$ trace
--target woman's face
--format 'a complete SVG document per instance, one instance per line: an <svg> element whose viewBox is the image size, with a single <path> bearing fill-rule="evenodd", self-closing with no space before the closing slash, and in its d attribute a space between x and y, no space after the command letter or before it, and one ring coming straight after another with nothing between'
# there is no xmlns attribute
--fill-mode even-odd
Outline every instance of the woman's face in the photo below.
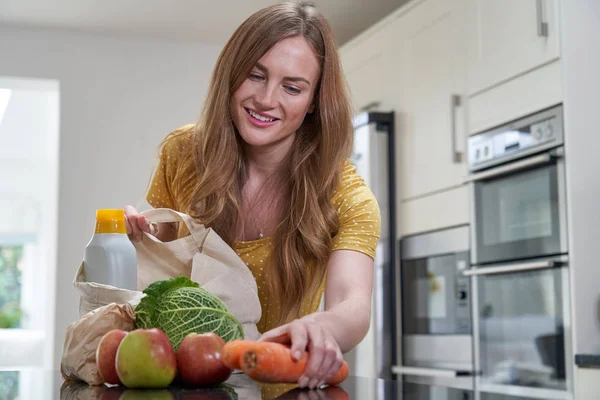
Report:
<svg viewBox="0 0 600 400"><path fill-rule="evenodd" d="M295 133L302 123L307 112L312 112L314 94L319 78L320 70L319 63L309 43L302 37L292 37L280 41L259 59L244 82L233 95L231 108L235 126L243 139L249 146L257 148L281 148L287 151L294 139Z"/></svg>

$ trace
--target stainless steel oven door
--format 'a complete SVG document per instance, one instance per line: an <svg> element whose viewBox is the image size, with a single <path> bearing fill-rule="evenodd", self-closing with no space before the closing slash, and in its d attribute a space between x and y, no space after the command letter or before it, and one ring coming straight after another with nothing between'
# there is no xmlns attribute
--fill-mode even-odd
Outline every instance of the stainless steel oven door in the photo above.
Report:
<svg viewBox="0 0 600 400"><path fill-rule="evenodd" d="M462 275L462 271L468 268L469 260L468 250L469 240L469 229L467 225L404 238L400 243L401 262L400 267L400 284L402 304L402 335L442 335L471 334L470 297L469 280Z"/></svg>
<svg viewBox="0 0 600 400"><path fill-rule="evenodd" d="M474 265L564 254L568 252L564 161L562 147L550 151L475 174L470 176L474 226L472 238L471 264Z"/></svg>
<svg viewBox="0 0 600 400"><path fill-rule="evenodd" d="M568 269L566 256L474 268L465 272L465 276L471 276L474 295L473 310L474 356L476 376L475 385L481 392L519 395L543 399L568 399L572 390L572 357Z"/></svg>
<svg viewBox="0 0 600 400"><path fill-rule="evenodd" d="M402 272L403 335L438 335L471 334L470 297L469 280L462 276L461 271L468 268L469 257L467 251L462 253L442 255L403 262Z"/></svg>

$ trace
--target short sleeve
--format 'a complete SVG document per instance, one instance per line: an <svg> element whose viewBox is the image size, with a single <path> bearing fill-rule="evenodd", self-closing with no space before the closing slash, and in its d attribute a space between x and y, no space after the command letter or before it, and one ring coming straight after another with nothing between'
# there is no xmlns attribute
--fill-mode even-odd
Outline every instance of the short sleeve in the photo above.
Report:
<svg viewBox="0 0 600 400"><path fill-rule="evenodd" d="M165 208L176 209L178 202L173 193L173 182L178 165L179 154L181 153L182 140L186 132L190 131L191 125L187 125L169 134L161 147L159 161L153 175L151 183L146 195L146 199L151 206L155 208Z"/></svg>
<svg viewBox="0 0 600 400"><path fill-rule="evenodd" d="M339 215L340 228L333 240L332 250L354 250L375 258L375 252L380 236L381 219L379 205L374 195L365 183L362 177L356 173L356 169L352 164L346 162L339 187L332 199Z"/></svg>

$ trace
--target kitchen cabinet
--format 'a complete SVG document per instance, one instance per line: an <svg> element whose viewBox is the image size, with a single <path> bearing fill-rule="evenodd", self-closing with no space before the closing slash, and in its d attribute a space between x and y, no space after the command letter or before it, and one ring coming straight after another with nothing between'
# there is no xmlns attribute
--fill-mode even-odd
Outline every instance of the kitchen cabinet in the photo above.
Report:
<svg viewBox="0 0 600 400"><path fill-rule="evenodd" d="M407 201L462 186L466 173L465 152L466 132L465 125L466 77L465 0L428 0L421 2L394 22L394 45L392 50L395 72L391 78L395 89L393 105L397 113L397 130L398 200Z"/></svg>
<svg viewBox="0 0 600 400"><path fill-rule="evenodd" d="M397 222L397 230L398 238L414 234L432 231L444 228L468 224L470 217L469 187L466 185L462 185L456 188L443 191L416 199L404 201L399 204Z"/></svg>
<svg viewBox="0 0 600 400"><path fill-rule="evenodd" d="M386 73L389 67L388 55L392 38L388 26L384 25L367 32L348 48L342 50L342 62L345 75L349 88L354 108L357 113L369 109L378 108L384 100Z"/></svg>
<svg viewBox="0 0 600 400"><path fill-rule="evenodd" d="M559 29L559 0L468 0L467 14L468 40L468 89L471 96L560 58Z"/></svg>

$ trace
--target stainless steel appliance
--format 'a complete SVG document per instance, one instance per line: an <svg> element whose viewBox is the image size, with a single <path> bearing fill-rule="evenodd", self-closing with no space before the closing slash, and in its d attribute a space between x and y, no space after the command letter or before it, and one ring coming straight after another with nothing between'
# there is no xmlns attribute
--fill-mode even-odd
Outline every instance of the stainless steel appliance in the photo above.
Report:
<svg viewBox="0 0 600 400"><path fill-rule="evenodd" d="M391 368L394 361L395 350L394 293L395 272L393 267L395 258L395 209L394 120L394 112L365 112L354 117L354 140L351 161L374 194L378 202L381 215L381 225L380 238L376 251L374 266L374 285L371 326L367 335L358 347L344 356L351 366L351 375L392 379ZM369 398L376 395L372 392L364 398Z"/></svg>
<svg viewBox="0 0 600 400"><path fill-rule="evenodd" d="M563 137L562 106L559 106L470 137L468 141L468 160L471 173L468 179L472 182L472 196L474 233L473 238L472 261L474 265L565 254L568 252Z"/></svg>
<svg viewBox="0 0 600 400"><path fill-rule="evenodd" d="M477 389L485 393L511 394L543 399L570 399L572 372L565 360L571 360L566 200L563 137L562 106L558 105L543 111L472 136L468 140L468 153L472 206L471 268L462 274L472 278L474 351Z"/></svg>
<svg viewBox="0 0 600 400"><path fill-rule="evenodd" d="M402 343L401 351L401 364L394 367L393 371L405 382L424 383L468 389L473 389L473 372L470 279L462 275L469 268L469 226L461 226L404 238L400 242L400 284L402 311L401 320Z"/></svg>

